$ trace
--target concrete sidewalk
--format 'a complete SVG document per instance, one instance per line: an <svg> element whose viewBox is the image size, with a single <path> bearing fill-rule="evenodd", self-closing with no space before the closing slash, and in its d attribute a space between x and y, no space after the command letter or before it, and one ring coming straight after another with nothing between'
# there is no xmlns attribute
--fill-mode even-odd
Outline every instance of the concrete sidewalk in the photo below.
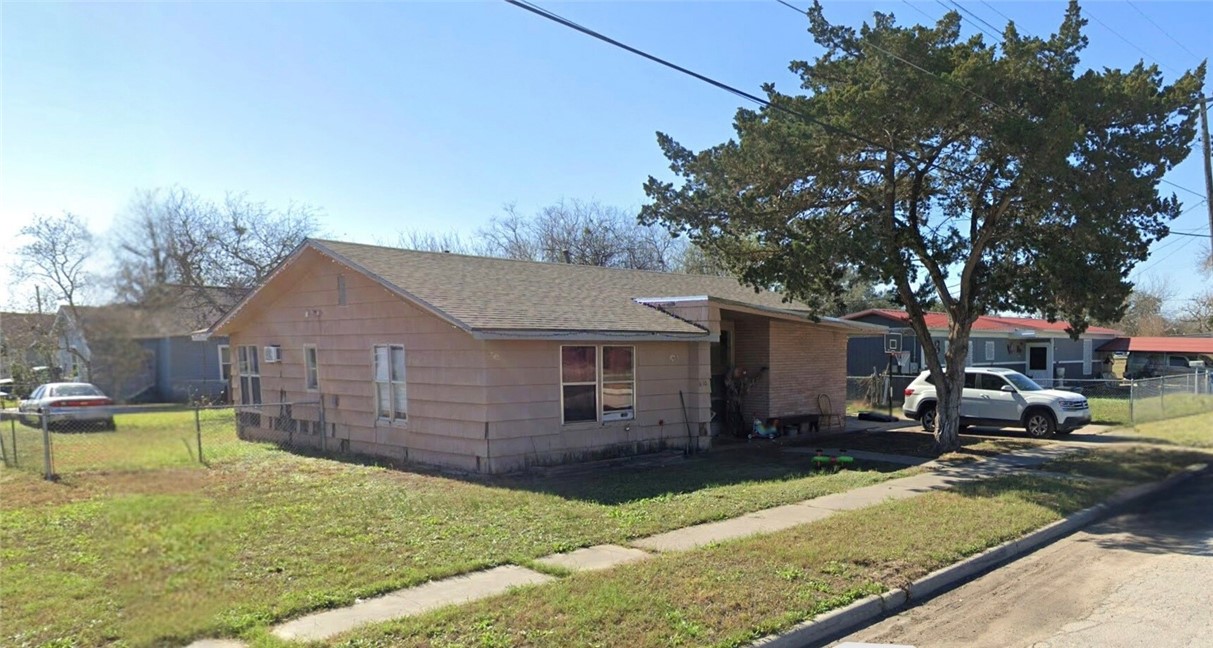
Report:
<svg viewBox="0 0 1213 648"><path fill-rule="evenodd" d="M689 550L715 543L770 533L819 520L841 512L867 507L886 501L910 498L927 492L950 488L960 483L1019 472L1073 452L1076 448L1058 445L1024 450L977 462L961 464L944 463L864 451L864 459L893 463L917 463L931 471L744 515L736 518L691 526L632 541L631 546L601 545L538 558L536 564L575 572L602 569L651 558L653 554ZM361 601L350 606L313 613L275 626L270 632L283 640L322 641L362 625L420 614L440 607L470 602L506 592L518 586L535 586L554 580L552 576L519 566L509 565L430 582ZM228 647L240 644L229 640L217 645L214 640L201 640L191 644L191 648L221 645Z"/></svg>

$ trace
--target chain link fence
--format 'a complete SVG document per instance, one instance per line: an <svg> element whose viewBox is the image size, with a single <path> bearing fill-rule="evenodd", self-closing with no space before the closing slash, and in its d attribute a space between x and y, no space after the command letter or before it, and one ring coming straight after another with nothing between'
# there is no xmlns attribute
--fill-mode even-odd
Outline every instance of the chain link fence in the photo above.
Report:
<svg viewBox="0 0 1213 648"><path fill-rule="evenodd" d="M43 412L24 412L9 408L0 413L0 451L5 467L38 473L51 480L69 474L175 469L202 466L263 452L267 446L306 446L324 450L325 426L324 411L318 402L209 406L123 406L62 408Z"/></svg>
<svg viewBox="0 0 1213 648"><path fill-rule="evenodd" d="M1050 381L1037 381L1047 388L1076 392L1086 396L1091 406L1093 422L1116 425L1129 425L1213 411L1213 371L1201 371L1158 378L1128 380L1082 379L1058 379ZM917 375L892 375L891 379L881 372L873 375L847 377L847 411L852 414L864 410L887 411L891 404L894 415L900 415L900 408L904 400L904 390Z"/></svg>
<svg viewBox="0 0 1213 648"><path fill-rule="evenodd" d="M1213 371L1202 371L1193 373L1135 380L1131 382L1130 417L1134 424L1193 415L1213 411Z"/></svg>

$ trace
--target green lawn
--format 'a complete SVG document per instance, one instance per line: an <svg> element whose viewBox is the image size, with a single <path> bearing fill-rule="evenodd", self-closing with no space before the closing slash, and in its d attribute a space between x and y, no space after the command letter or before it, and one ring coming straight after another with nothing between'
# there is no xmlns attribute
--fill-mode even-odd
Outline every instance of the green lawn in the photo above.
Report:
<svg viewBox="0 0 1213 648"><path fill-rule="evenodd" d="M121 433L155 436L141 461L155 460L171 467L152 470L66 473L60 483L46 482L25 471L0 470L0 645L40 645L55 639L72 646L137 645L182 642L201 636L232 635L317 608L351 603L355 598L502 563L526 563L541 555L604 542L614 542L862 486L904 474L875 469L811 474L802 455L781 454L775 447L715 453L666 467L588 472L579 476L473 481L293 455L261 446L207 468L178 457L163 433L119 422ZM107 456L106 465L123 465L122 457Z"/></svg>
<svg viewBox="0 0 1213 648"><path fill-rule="evenodd" d="M1132 425L1132 420L1130 414L1130 401L1126 398L1089 397L1088 401L1091 411L1093 423L1112 425Z"/></svg>
<svg viewBox="0 0 1213 648"><path fill-rule="evenodd" d="M1139 424L1132 430L1126 434L1144 441L1203 448L1213 448L1213 410L1201 414Z"/></svg>
<svg viewBox="0 0 1213 648"><path fill-rule="evenodd" d="M344 636L339 645L355 648L398 646L740 646L871 594L902 586L934 570L1011 539L1102 500L1115 488L1114 484L1066 481L1026 475L985 481L850 512L774 534L656 558L604 572L576 574L555 583L516 590L502 596L417 617L369 627ZM274 644L273 638L262 636L262 643Z"/></svg>
<svg viewBox="0 0 1213 648"><path fill-rule="evenodd" d="M196 415L194 410L160 411L119 414L115 416L116 431L105 431L83 426L74 431L50 431L55 472L64 475L85 471L158 470L168 468L199 466L198 447L200 430L203 458L208 461L229 459L265 451L271 446L240 441L236 436L233 409L200 409ZM0 423L0 431L3 435L6 453L15 448L19 466L38 472L43 470L42 446L43 436L40 428L10 420Z"/></svg>

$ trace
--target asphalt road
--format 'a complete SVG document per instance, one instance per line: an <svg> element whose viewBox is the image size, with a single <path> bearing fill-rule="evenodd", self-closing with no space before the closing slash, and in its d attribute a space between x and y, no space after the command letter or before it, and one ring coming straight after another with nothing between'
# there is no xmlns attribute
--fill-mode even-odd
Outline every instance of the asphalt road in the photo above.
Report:
<svg viewBox="0 0 1213 648"><path fill-rule="evenodd" d="M1213 473L1207 472L1118 516L1087 528L944 594L832 643L904 644L916 648L958 646L969 648L1160 647L1206 648L1213 645Z"/></svg>

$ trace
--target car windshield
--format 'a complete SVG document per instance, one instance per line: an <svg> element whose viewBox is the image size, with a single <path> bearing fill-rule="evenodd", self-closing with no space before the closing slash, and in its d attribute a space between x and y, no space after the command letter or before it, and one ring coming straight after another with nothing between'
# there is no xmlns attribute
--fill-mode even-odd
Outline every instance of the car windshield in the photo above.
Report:
<svg viewBox="0 0 1213 648"><path fill-rule="evenodd" d="M1042 387L1031 379L1024 375L1019 373L1010 373L1002 375L1020 391L1039 391L1044 389Z"/></svg>
<svg viewBox="0 0 1213 648"><path fill-rule="evenodd" d="M99 396L103 395L98 388L91 385L85 385L65 385L55 388L54 392L54 396Z"/></svg>

